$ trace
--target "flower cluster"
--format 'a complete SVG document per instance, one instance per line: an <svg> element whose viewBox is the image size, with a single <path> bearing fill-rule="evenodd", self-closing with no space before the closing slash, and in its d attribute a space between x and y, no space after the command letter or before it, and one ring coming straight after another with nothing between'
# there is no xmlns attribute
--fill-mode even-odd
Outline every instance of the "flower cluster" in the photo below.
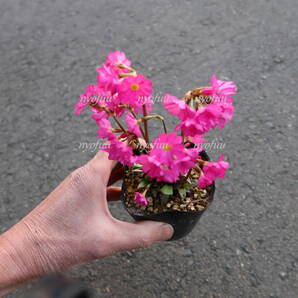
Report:
<svg viewBox="0 0 298 298"><path fill-rule="evenodd" d="M158 179L156 181L163 181L171 183L176 182L181 174L186 174L189 169L193 168L198 157L199 150L199 146L193 149L186 149L183 145L181 136L177 136L175 132L167 134L162 134L157 138L153 140L152 145L152 149L148 154L144 154L136 157L136 162L142 165L142 169L149 177Z"/></svg>
<svg viewBox="0 0 298 298"><path fill-rule="evenodd" d="M76 105L75 113L80 114L85 107L89 106L91 110L91 117L98 124L98 137L107 140L109 145L102 149L109 153L109 159L116 160L129 167L138 166L151 179L155 179L159 182L174 183L183 177L188 177L189 172L196 167L199 174L198 187L204 188L213 183L216 178L223 178L230 164L223 160L223 155L215 162L208 162L201 159L200 155L201 149L200 145L204 142L203 135L211 129L218 127L222 129L228 121L232 119L234 111L232 96L236 93L236 87L233 82L219 80L213 75L209 86L195 89L186 93L181 100L170 94L163 95L163 104L168 113L177 116L179 121L173 132L168 133L162 115L151 113L152 107L152 82L133 68L131 62L123 52L117 51L108 54L106 61L97 70L97 83L93 85L88 85ZM152 118L162 122L165 131L150 142L148 131L148 123ZM135 198L135 202L140 205L147 206L145 195L137 192ZM196 145L191 148L185 145L189 143Z"/></svg>
<svg viewBox="0 0 298 298"><path fill-rule="evenodd" d="M145 102L148 112L150 111L152 102L150 98L152 94L152 82L131 68L131 62L126 58L125 54L119 51L116 51L109 54L104 64L97 69L98 74L97 77L97 85L88 85L84 94L81 95L80 100L76 105L76 114L80 114L83 109L89 104L91 103L101 109L106 108L118 117L122 116L125 110L125 105L129 105L134 112L139 112ZM98 108L93 111L97 112Z"/></svg>
<svg viewBox="0 0 298 298"><path fill-rule="evenodd" d="M164 105L168 112L178 117L182 121L176 126L175 130L181 130L185 136L193 136L202 135L218 126L221 130L225 125L226 123L232 119L234 111L232 95L236 94L236 87L234 83L230 81L224 82L226 81L217 80L214 74L211 79L211 87L197 88L192 93L185 95L185 102L167 93L164 98ZM208 104L203 105L200 99L206 97L211 98Z"/></svg>

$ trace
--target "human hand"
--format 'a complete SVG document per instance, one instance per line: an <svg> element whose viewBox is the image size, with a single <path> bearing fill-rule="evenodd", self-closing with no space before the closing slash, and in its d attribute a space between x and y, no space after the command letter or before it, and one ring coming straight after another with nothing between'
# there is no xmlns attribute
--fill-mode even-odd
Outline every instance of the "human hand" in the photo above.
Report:
<svg viewBox="0 0 298 298"><path fill-rule="evenodd" d="M114 254L120 251L149 246L158 241L167 240L172 236L173 230L170 225L158 222L148 221L131 223L121 221L113 217L109 210L107 200L118 200L121 188L109 186L121 177L121 167L117 166L115 162L108 160L106 153L101 151L89 162L72 173L43 201L30 213L16 225L0 236L0 272L6 273L0 279L0 290L6 286L25 282L53 271L61 271L75 265Z"/></svg>

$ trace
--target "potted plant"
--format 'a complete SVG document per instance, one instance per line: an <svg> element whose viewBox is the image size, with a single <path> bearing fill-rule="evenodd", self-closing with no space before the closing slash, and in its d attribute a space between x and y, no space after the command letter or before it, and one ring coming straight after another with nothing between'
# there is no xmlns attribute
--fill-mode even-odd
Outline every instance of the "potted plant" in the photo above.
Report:
<svg viewBox="0 0 298 298"><path fill-rule="evenodd" d="M76 114L80 114L83 109L87 106L91 107L91 116L96 122L98 126L98 137L107 140L107 145L100 148L109 153L109 159L119 161L124 167L124 174L121 199L126 209L135 220L150 220L163 221L171 224L174 228L173 240L183 237L191 231L202 214L213 200L215 188L214 182L216 178L223 178L229 166L222 154L217 161L211 162L203 148L204 136L209 130L217 127L221 129L232 119L234 111L232 95L236 94L236 87L233 82L218 80L215 75L212 76L210 86L196 88L186 93L181 100L170 94L165 94L162 99L164 107L168 113L178 118L178 123L173 132L168 132L164 117L151 111L155 99L152 93L152 82L134 69L123 52L118 51L108 54L106 61L97 69L97 83L93 85L88 85L76 105ZM152 121L159 121L162 131L157 138L152 139L149 135L148 124Z"/></svg>

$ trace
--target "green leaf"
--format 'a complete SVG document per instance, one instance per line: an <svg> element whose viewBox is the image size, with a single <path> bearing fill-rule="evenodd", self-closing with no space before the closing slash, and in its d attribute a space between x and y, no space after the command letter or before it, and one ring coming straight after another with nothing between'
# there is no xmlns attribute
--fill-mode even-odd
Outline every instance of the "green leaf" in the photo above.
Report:
<svg viewBox="0 0 298 298"><path fill-rule="evenodd" d="M134 164L133 167L134 169L138 169L142 167L142 165L140 164Z"/></svg>
<svg viewBox="0 0 298 298"><path fill-rule="evenodd" d="M140 183L139 182L138 188L143 188L150 184L151 182L148 176L144 176Z"/></svg>
<svg viewBox="0 0 298 298"><path fill-rule="evenodd" d="M185 183L183 186L184 189L188 189L192 187L193 185L190 183Z"/></svg>
<svg viewBox="0 0 298 298"><path fill-rule="evenodd" d="M184 188L178 188L179 195L180 195L182 199L185 198L186 194L186 189Z"/></svg>
<svg viewBox="0 0 298 298"><path fill-rule="evenodd" d="M139 183L138 188L142 188L146 187L149 183L150 182L146 179L144 179Z"/></svg>
<svg viewBox="0 0 298 298"><path fill-rule="evenodd" d="M161 193L162 193L166 195L173 195L173 185L171 184L166 184L160 189Z"/></svg>

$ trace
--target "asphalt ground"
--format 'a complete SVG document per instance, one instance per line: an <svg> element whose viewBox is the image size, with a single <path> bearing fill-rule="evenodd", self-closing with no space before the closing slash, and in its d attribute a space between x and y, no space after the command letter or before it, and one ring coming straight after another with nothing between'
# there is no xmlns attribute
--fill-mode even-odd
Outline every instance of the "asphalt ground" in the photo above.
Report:
<svg viewBox="0 0 298 298"><path fill-rule="evenodd" d="M125 52L138 70L153 80L156 94L169 93L180 96L193 87L207 84L213 72L220 78L234 80L240 90L235 99L236 117L225 129L208 134L208 140L226 144L223 150L210 150L209 154L214 159L224 152L231 165L227 178L217 183L215 202L204 215L195 230L183 240L158 244L148 249L126 252L73 269L66 274L95 291L95 297L162 297L264 297L279 298L298 297L298 223L297 219L298 203L298 155L297 87L298 69L298 4L296 0L254 0L250 1L230 0L174 1L166 0L128 1L80 0L38 1L0 0L0 95L1 99L0 148L1 189L0 202L0 231L4 231L19 220L43 199L72 170L82 165L93 156L94 152L80 148L82 142L97 142L95 126L86 113L80 117L73 115L73 105L86 84L95 82L96 66L102 63L107 52L119 49ZM119 218L130 219L119 203L112 203L112 213ZM15 292L9 297L22 297L31 290L29 285ZM170 128L175 125L175 119L167 116L167 122ZM151 130L156 137L159 129L157 122ZM155 103L154 110L161 110L161 103Z"/></svg>

